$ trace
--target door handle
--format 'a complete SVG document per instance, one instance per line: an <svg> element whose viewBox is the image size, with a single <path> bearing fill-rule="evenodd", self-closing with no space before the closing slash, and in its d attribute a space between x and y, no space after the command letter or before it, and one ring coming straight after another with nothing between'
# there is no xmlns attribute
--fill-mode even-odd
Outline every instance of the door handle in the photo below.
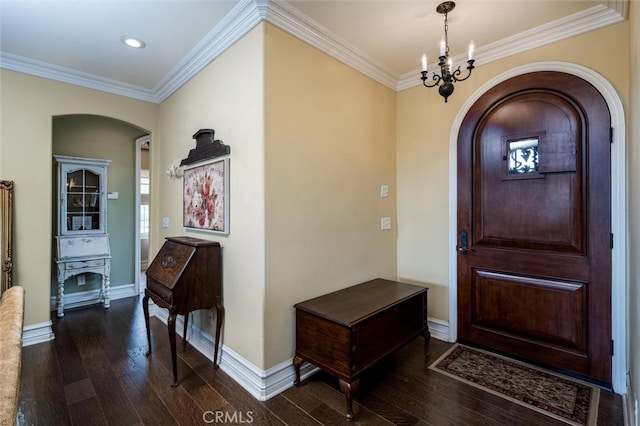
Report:
<svg viewBox="0 0 640 426"><path fill-rule="evenodd" d="M468 247L468 233L466 229L461 229L459 232L458 244L457 251L461 254L465 254L470 250Z"/></svg>

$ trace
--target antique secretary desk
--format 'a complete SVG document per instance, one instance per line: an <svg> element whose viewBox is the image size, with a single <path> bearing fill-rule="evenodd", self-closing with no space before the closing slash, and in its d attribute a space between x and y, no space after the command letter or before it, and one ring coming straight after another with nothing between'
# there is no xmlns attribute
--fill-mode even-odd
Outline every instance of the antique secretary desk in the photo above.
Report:
<svg viewBox="0 0 640 426"><path fill-rule="evenodd" d="M57 166L57 233L55 237L56 248L55 259L57 267L57 286L56 301L57 317L64 317L65 281L73 276L80 281L87 272L101 275L101 285L98 298L105 308L110 308L109 288L110 284L110 263L111 259L109 239L107 232L107 170L110 160L92 159L54 155Z"/></svg>

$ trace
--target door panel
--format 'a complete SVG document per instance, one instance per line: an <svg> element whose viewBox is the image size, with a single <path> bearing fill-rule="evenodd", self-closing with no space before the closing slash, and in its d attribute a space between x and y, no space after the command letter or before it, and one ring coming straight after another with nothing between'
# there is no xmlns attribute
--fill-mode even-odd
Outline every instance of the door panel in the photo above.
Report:
<svg viewBox="0 0 640 426"><path fill-rule="evenodd" d="M458 251L458 333L460 340L471 342L554 368L565 370L603 384L611 384L611 326L610 177L609 112L600 94L588 83L578 77L556 72L539 72L513 78L494 87L476 102L463 121L458 140L458 232L467 231L469 250Z"/></svg>
<svg viewBox="0 0 640 426"><path fill-rule="evenodd" d="M473 287L475 305L473 310L475 317L472 322L477 326L516 337L522 336L538 343L570 348L582 353L586 352L586 335L584 314L586 310L586 286L582 283L578 283L555 280L550 280L474 270ZM555 317L547 315L547 311L558 312L572 312L573 316L567 316L566 321L557 321Z"/></svg>

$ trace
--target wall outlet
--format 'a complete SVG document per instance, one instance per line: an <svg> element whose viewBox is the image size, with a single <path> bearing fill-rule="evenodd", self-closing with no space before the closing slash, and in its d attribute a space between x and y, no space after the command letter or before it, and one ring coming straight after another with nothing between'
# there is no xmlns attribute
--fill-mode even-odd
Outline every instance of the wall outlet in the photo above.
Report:
<svg viewBox="0 0 640 426"><path fill-rule="evenodd" d="M208 321L210 325L213 325L214 323L214 314L212 310L209 310L208 313Z"/></svg>
<svg viewBox="0 0 640 426"><path fill-rule="evenodd" d="M385 198L388 197L389 193L389 185L381 185L380 190L380 196L381 198Z"/></svg>
<svg viewBox="0 0 640 426"><path fill-rule="evenodd" d="M81 274L76 276L76 282L78 286L81 286L86 284L86 278L84 274Z"/></svg>
<svg viewBox="0 0 640 426"><path fill-rule="evenodd" d="M381 220L381 230L387 230L391 229L391 218L389 217L382 217Z"/></svg>

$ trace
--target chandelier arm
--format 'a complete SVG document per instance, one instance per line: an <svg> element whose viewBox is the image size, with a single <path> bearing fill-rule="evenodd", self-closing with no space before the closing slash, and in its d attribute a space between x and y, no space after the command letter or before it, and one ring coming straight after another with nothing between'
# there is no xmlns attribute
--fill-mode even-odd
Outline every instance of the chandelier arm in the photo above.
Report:
<svg viewBox="0 0 640 426"><path fill-rule="evenodd" d="M466 69L468 70L468 74L463 78L458 77L461 73L461 71L460 66L453 74L453 79L455 82L464 81L470 77L473 69L475 68L473 64L475 60L468 60L468 65Z"/></svg>
<svg viewBox="0 0 640 426"><path fill-rule="evenodd" d="M424 86L428 88L434 87L440 84L440 82L442 79L440 76L434 73L432 76L433 82L434 80L433 84L429 84L427 83L428 77L428 72L426 71L421 71L422 75L421 79L423 83Z"/></svg>

